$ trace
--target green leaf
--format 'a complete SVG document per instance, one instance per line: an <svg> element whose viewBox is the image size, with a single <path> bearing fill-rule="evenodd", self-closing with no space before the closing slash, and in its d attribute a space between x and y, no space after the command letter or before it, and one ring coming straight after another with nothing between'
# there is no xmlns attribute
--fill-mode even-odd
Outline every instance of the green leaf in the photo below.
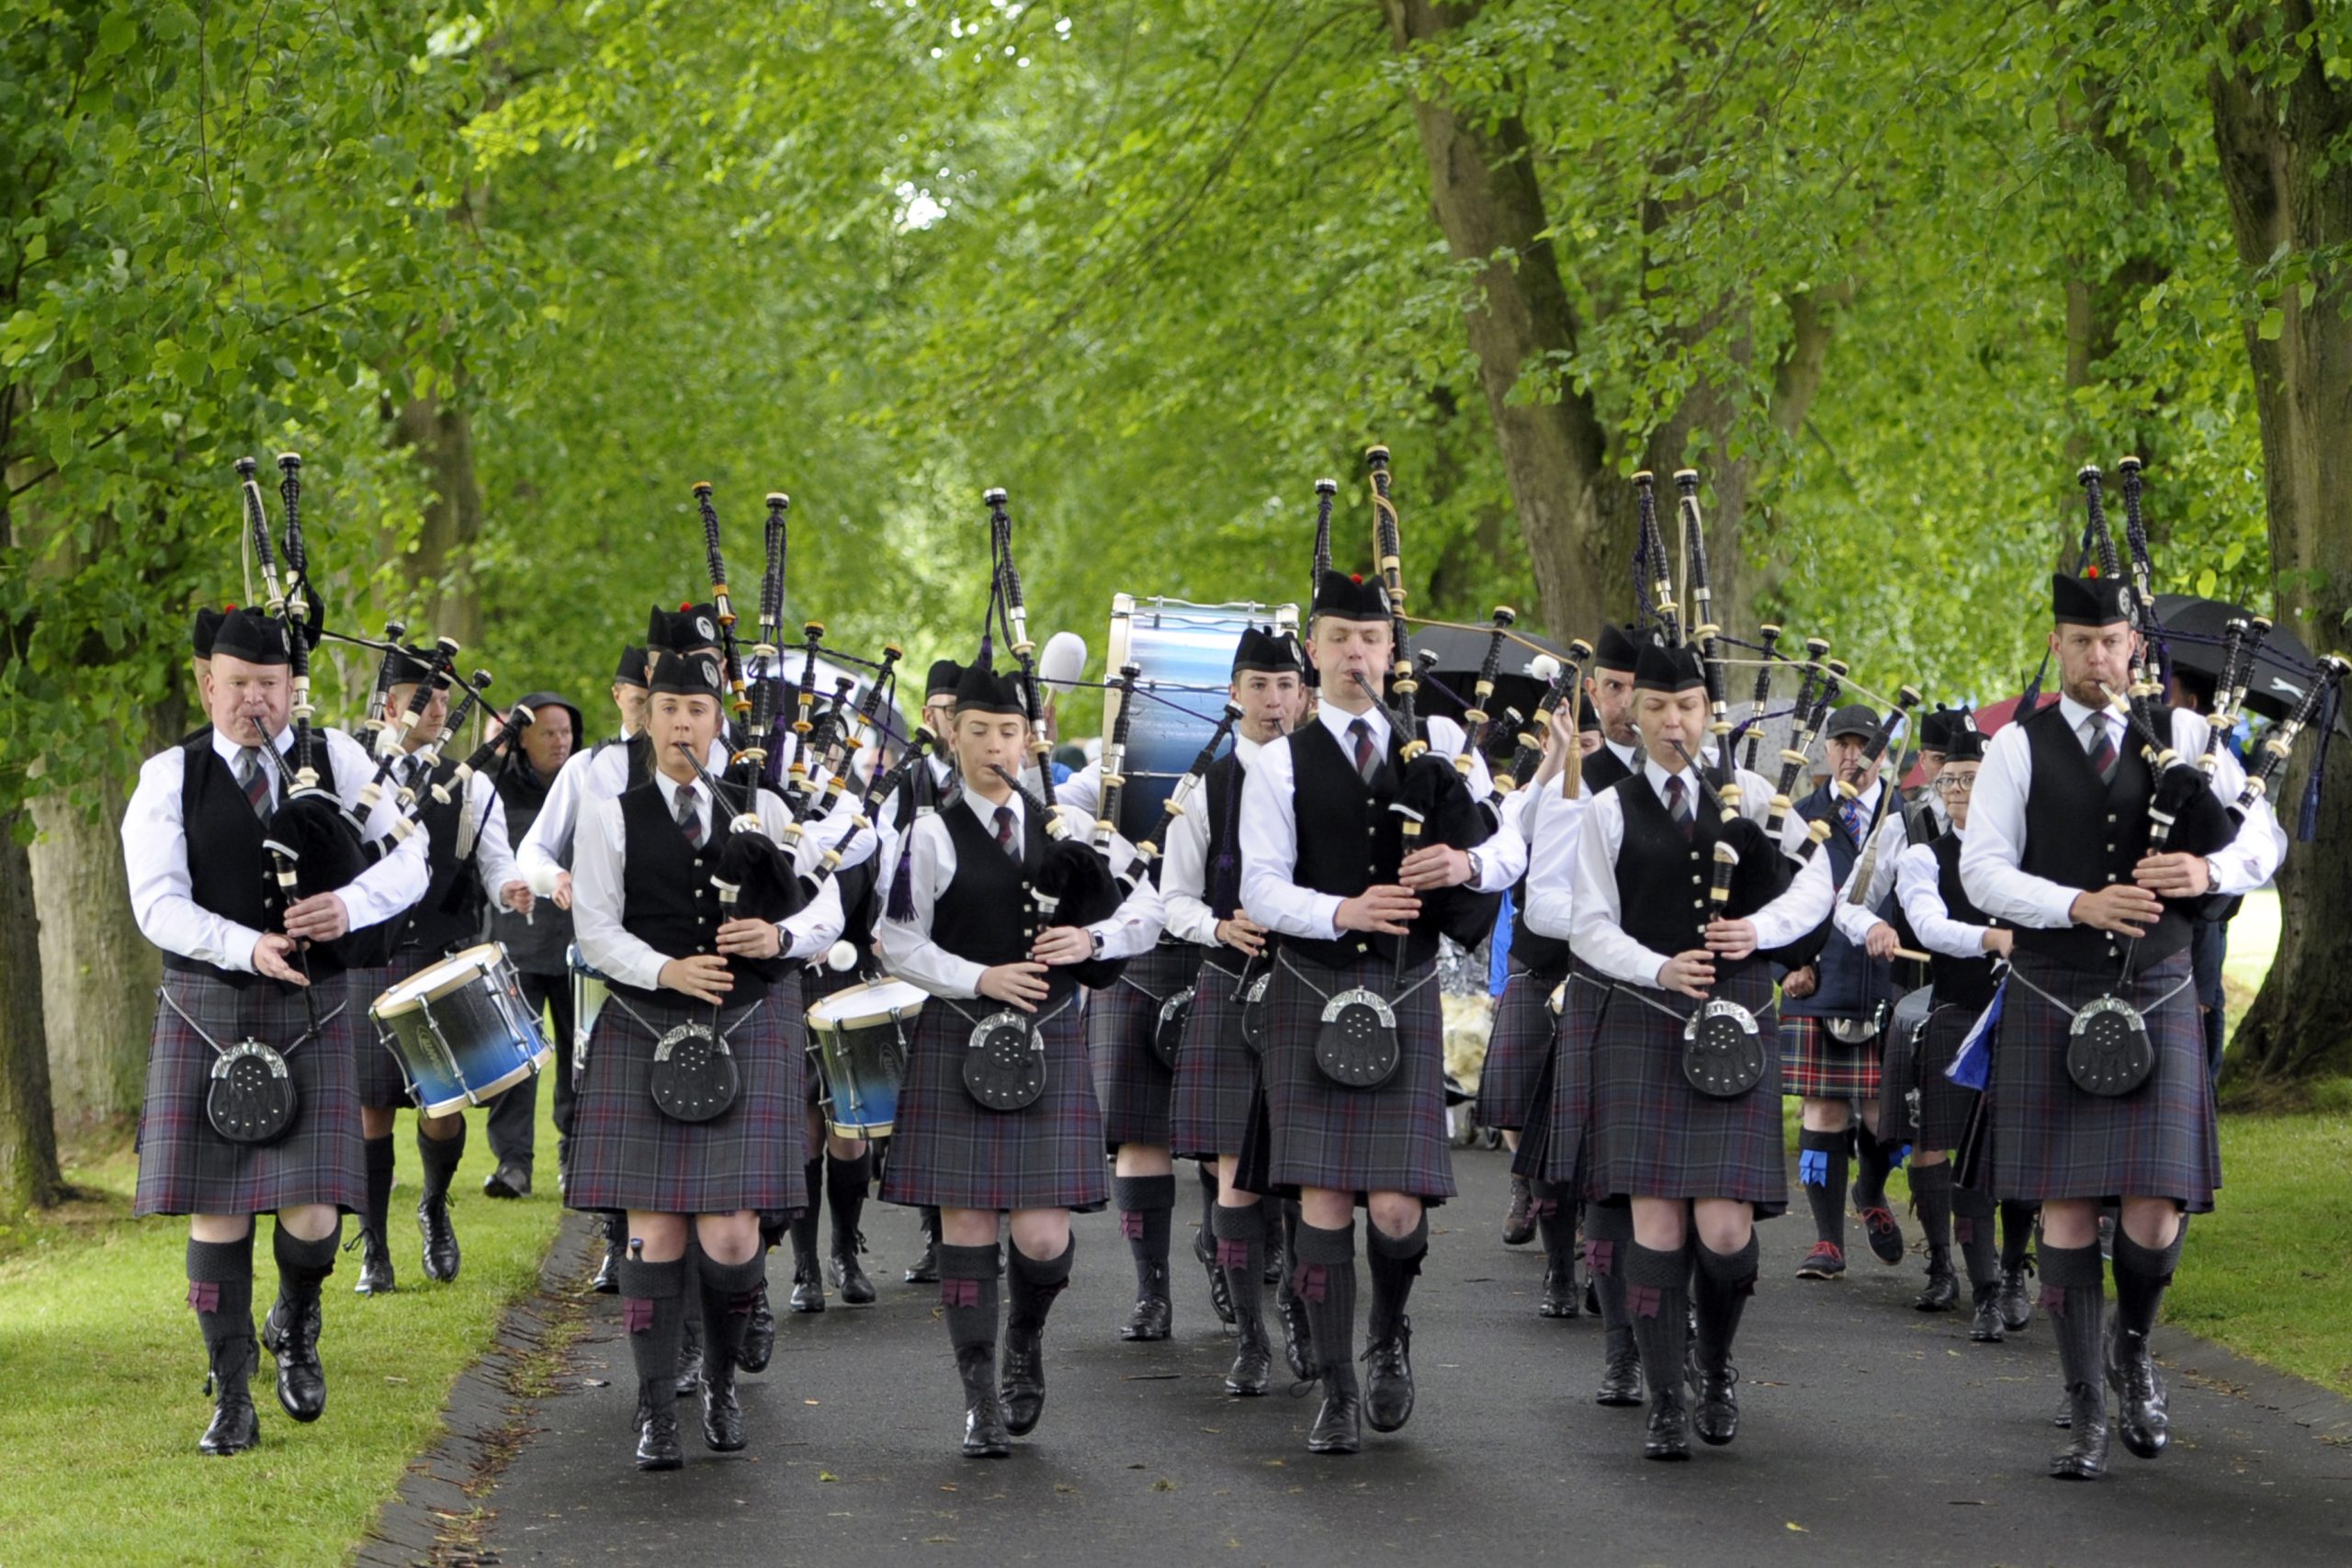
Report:
<svg viewBox="0 0 2352 1568"><path fill-rule="evenodd" d="M139 29L136 17L127 9L108 13L99 23L97 47L94 59L104 60L111 56L126 52L138 42Z"/></svg>
<svg viewBox="0 0 2352 1568"><path fill-rule="evenodd" d="M2266 310L2258 321L2257 334L2262 341L2272 342L2278 341L2283 333L2284 316L2282 309L2274 306Z"/></svg>

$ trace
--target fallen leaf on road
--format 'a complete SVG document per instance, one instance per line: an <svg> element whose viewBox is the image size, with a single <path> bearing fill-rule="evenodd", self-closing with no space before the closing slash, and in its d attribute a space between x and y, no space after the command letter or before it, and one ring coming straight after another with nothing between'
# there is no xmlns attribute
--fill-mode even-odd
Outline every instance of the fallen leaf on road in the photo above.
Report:
<svg viewBox="0 0 2352 1568"><path fill-rule="evenodd" d="M838 1479L832 1472L820 1471L818 1480L821 1483L835 1483Z"/></svg>
<svg viewBox="0 0 2352 1568"><path fill-rule="evenodd" d="M1790 1531L1801 1533L1809 1533L1806 1528L1793 1521L1787 1521L1784 1528Z"/></svg>
<svg viewBox="0 0 2352 1568"><path fill-rule="evenodd" d="M1176 1491L1176 1486L1174 1483L1164 1478L1153 1482L1152 1491L1164 1493Z"/></svg>

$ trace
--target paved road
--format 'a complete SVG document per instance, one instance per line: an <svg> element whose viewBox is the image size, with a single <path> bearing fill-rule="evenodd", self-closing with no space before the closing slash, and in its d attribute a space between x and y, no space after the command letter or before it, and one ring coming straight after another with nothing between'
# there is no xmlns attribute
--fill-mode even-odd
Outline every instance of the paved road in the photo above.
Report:
<svg viewBox="0 0 2352 1568"><path fill-rule="evenodd" d="M911 1215L876 1205L866 1224L880 1303L784 1321L771 1370L744 1382L748 1450L710 1455L687 1418L684 1472L643 1476L630 1468L632 1379L611 1300L598 1300L567 1392L538 1406L539 1430L491 1494L484 1561L522 1563L867 1564L935 1552L944 1561L1317 1564L1450 1562L2166 1564L2352 1562L2352 1404L2268 1374L2184 1337L2160 1344L2173 1372L2174 1450L2153 1465L2115 1451L2111 1479L2088 1488L2041 1478L2057 1386L2054 1351L2041 1324L1999 1348L1968 1344L1963 1318L1913 1314L1917 1262L1828 1286L1793 1280L1802 1223L1785 1219L1764 1227L1767 1273L1742 1335L1744 1429L1736 1446L1671 1467L1640 1458L1641 1414L1591 1404L1600 1334L1597 1321L1545 1322L1533 1314L1541 1256L1499 1245L1503 1156L1457 1154L1465 1199L1439 1212L1431 1258L1413 1303L1419 1405L1411 1426L1348 1460L1315 1459L1302 1448L1313 1400L1229 1401L1219 1383L1229 1359L1179 1225L1178 1336L1152 1348L1116 1340L1133 1277L1112 1215L1081 1217L1077 1274L1049 1328L1046 1419L1009 1461L967 1462L956 1454L961 1396L933 1289L896 1282L915 1242Z"/></svg>

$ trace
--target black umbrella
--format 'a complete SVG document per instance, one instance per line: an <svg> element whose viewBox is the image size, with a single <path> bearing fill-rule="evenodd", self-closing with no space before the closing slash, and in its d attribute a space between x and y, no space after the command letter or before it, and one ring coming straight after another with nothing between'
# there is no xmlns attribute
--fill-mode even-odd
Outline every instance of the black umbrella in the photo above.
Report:
<svg viewBox="0 0 2352 1568"><path fill-rule="evenodd" d="M2173 665L2218 682L2222 672L2227 622L2249 615L2245 609L2222 601L2188 595L2158 594L2154 603L2158 623L2174 637L2167 640ZM2291 632L2276 626L2264 637L2247 689L2245 707L2275 720L2286 719L2308 691L2317 667L2317 660Z"/></svg>
<svg viewBox="0 0 2352 1568"><path fill-rule="evenodd" d="M1438 655L1430 680L1422 684L1417 705L1420 716L1440 715L1459 720L1471 695L1492 637L1487 629L1435 626L1423 627L1412 636L1411 648L1417 661L1424 649ZM1527 673L1527 666L1540 649L1556 659L1565 659L1565 650L1550 639L1515 628L1505 642L1489 712L1498 725L1505 707L1515 707L1523 715L1531 714L1549 683Z"/></svg>

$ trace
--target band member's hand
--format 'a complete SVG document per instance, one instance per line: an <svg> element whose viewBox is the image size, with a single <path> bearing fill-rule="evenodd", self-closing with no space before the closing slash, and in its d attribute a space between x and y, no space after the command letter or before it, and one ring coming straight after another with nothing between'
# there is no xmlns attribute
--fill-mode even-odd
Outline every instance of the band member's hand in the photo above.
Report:
<svg viewBox="0 0 2352 1568"><path fill-rule="evenodd" d="M716 1005L721 1002L733 984L725 957L716 954L697 954L666 961L659 973L658 983L662 988L676 991L699 1000Z"/></svg>
<svg viewBox="0 0 2352 1568"><path fill-rule="evenodd" d="M979 977L978 987L982 996L1005 1003L1024 1012L1035 1012L1038 1002L1043 1001L1049 993L1043 963L1023 962L988 967Z"/></svg>
<svg viewBox="0 0 2352 1568"><path fill-rule="evenodd" d="M1335 922L1340 930L1398 935L1406 934L1409 922L1419 914L1420 901L1411 889L1395 885L1380 885L1369 888L1363 893L1342 900L1335 914Z"/></svg>
<svg viewBox="0 0 2352 1568"><path fill-rule="evenodd" d="M569 911L572 907L573 885L571 874L567 871L560 871L550 897L558 909Z"/></svg>
<svg viewBox="0 0 2352 1568"><path fill-rule="evenodd" d="M292 961L299 946L291 938L277 933L263 933L255 942L251 957L254 971L269 978L300 986L307 986L310 982Z"/></svg>
<svg viewBox="0 0 2352 1568"><path fill-rule="evenodd" d="M1881 921L1874 924L1867 932L1865 945L1868 955L1875 959L1891 958L1900 944L1897 933L1890 922Z"/></svg>
<svg viewBox="0 0 2352 1568"><path fill-rule="evenodd" d="M1674 991L1704 999L1714 979L1714 967L1711 954L1704 950L1693 950L1676 954L1660 966L1656 978L1659 988Z"/></svg>
<svg viewBox="0 0 2352 1568"><path fill-rule="evenodd" d="M756 959L775 958L782 950L781 932L773 921L738 917L723 922L717 931L717 945L721 954Z"/></svg>
<svg viewBox="0 0 2352 1568"><path fill-rule="evenodd" d="M1802 999L1815 994L1818 982L1817 970L1812 965L1806 965L1792 971L1783 978L1782 994L1787 999Z"/></svg>
<svg viewBox="0 0 2352 1568"><path fill-rule="evenodd" d="M1041 964L1067 964L1085 961L1093 955L1092 939L1086 930L1073 926L1057 926L1040 932L1032 949L1031 958Z"/></svg>
<svg viewBox="0 0 2352 1568"><path fill-rule="evenodd" d="M2162 917L2162 902L2156 894L2136 884L2113 884L2097 890L2083 892L2073 902L2069 914L2075 923L2132 937L2140 937Z"/></svg>
<svg viewBox="0 0 2352 1568"><path fill-rule="evenodd" d="M527 884L519 878L507 883L501 888L501 901L504 907L514 912L528 915L534 908L535 899Z"/></svg>
<svg viewBox="0 0 2352 1568"><path fill-rule="evenodd" d="M1744 960L1754 953L1757 943L1757 932L1753 920L1746 919L1732 919L1718 918L1709 921L1704 932L1705 948L1708 952L1727 961Z"/></svg>
<svg viewBox="0 0 2352 1568"><path fill-rule="evenodd" d="M299 940L317 942L331 942L345 936L351 930L347 910L339 894L325 892L302 899L288 907L284 923L287 935Z"/></svg>
<svg viewBox="0 0 2352 1568"><path fill-rule="evenodd" d="M1399 869L1399 881L1408 888L1419 890L1444 888L1463 885L1470 880L1472 870L1468 854L1465 851L1442 845L1432 845L1416 851L1404 858Z"/></svg>
<svg viewBox="0 0 2352 1568"><path fill-rule="evenodd" d="M1981 944L1983 952L1987 954L2006 958L2012 955L2014 942L2014 933L2007 928L1987 928Z"/></svg>
<svg viewBox="0 0 2352 1568"><path fill-rule="evenodd" d="M1236 949L1253 958L1263 952L1266 942L1267 928L1237 912L1233 918L1217 922L1216 935L1219 942Z"/></svg>
<svg viewBox="0 0 2352 1568"><path fill-rule="evenodd" d="M2175 898L2201 897L2211 889L2211 865L2202 856L2181 852L2145 855L2134 869L2134 883L2163 897Z"/></svg>

